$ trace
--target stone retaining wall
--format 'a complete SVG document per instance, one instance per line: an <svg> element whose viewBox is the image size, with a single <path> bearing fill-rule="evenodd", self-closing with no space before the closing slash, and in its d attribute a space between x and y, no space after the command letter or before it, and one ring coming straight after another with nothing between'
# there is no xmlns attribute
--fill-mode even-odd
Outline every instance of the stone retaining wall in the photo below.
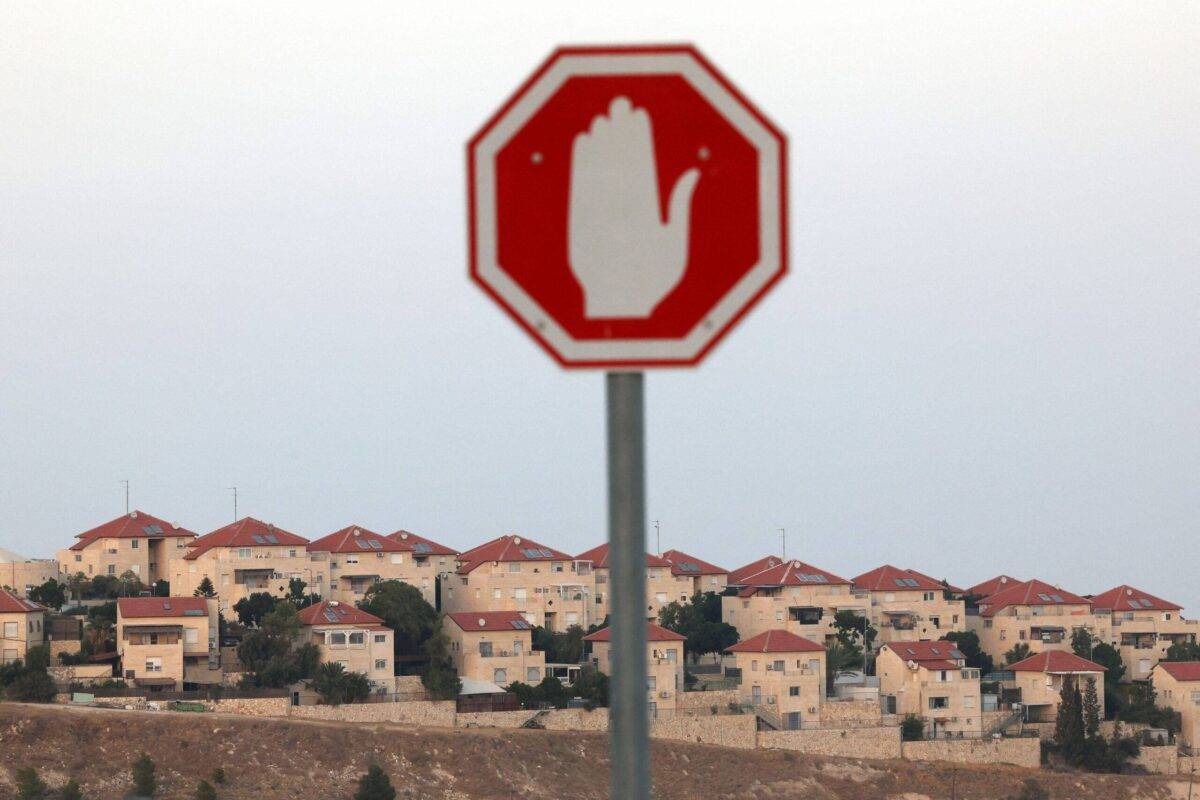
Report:
<svg viewBox="0 0 1200 800"><path fill-rule="evenodd" d="M458 713L455 717L455 727L475 727L520 728L537 716L537 725L547 730L596 731L606 731L608 727L608 716L607 709L596 709L590 712L583 709L554 709L544 711L528 710L497 712Z"/></svg>
<svg viewBox="0 0 1200 800"><path fill-rule="evenodd" d="M758 733L758 746L767 749L782 749L813 755L855 758L896 759L902 756L900 731L898 727L861 727L836 730L808 729L785 731L763 731Z"/></svg>
<svg viewBox="0 0 1200 800"><path fill-rule="evenodd" d="M288 707L287 716L294 718L350 722L407 724L450 728L455 726L455 701L415 701L413 702L351 704L337 706L321 705Z"/></svg>
<svg viewBox="0 0 1200 800"><path fill-rule="evenodd" d="M882 720L880 701L876 700L830 700L820 705L820 722L822 727L835 728L880 727Z"/></svg>
<svg viewBox="0 0 1200 800"><path fill-rule="evenodd" d="M219 713L233 714L256 717L280 717L287 716L291 707L290 699L286 697L274 698L230 698L217 701L200 701L208 710Z"/></svg>
<svg viewBox="0 0 1200 800"><path fill-rule="evenodd" d="M713 715L712 709L715 705L718 714L729 714L729 703L737 703L739 699L739 690L726 690L695 692L681 692L676 694L676 710L678 714L699 715Z"/></svg>
<svg viewBox="0 0 1200 800"><path fill-rule="evenodd" d="M902 742L902 758L915 761L934 761L973 764L994 764L1005 763L1035 769L1040 766L1040 739L1033 737L1022 738L950 739Z"/></svg>
<svg viewBox="0 0 1200 800"><path fill-rule="evenodd" d="M1133 759L1132 763L1143 768L1151 774L1158 774L1173 775L1178 773L1180 760L1176 746L1143 746L1137 758Z"/></svg>
<svg viewBox="0 0 1200 800"><path fill-rule="evenodd" d="M751 715L695 716L677 715L668 719L661 718L652 720L650 727L650 738L684 741L744 749L755 749L757 734L757 718Z"/></svg>

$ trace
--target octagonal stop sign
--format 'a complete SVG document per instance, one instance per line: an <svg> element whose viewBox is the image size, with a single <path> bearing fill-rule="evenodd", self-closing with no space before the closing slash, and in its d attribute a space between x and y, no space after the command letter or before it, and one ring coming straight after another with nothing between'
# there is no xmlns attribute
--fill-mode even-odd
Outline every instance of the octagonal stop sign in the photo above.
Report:
<svg viewBox="0 0 1200 800"><path fill-rule="evenodd" d="M470 275L564 367L643 367L695 365L786 271L786 138L691 46L563 49L557 50L468 143Z"/></svg>

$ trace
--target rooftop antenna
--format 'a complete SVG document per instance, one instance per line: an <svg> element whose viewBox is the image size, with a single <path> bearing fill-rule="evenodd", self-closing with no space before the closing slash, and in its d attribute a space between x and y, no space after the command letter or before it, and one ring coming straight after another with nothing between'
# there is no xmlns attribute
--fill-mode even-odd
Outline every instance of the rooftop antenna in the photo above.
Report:
<svg viewBox="0 0 1200 800"><path fill-rule="evenodd" d="M127 478L118 482L124 484L125 490L125 513L128 514L130 510L130 482Z"/></svg>
<svg viewBox="0 0 1200 800"><path fill-rule="evenodd" d="M781 559L785 561L787 560L786 547L786 529L783 527L781 527L778 529L781 535Z"/></svg>
<svg viewBox="0 0 1200 800"><path fill-rule="evenodd" d="M239 520L238 513L238 490L236 486L228 487L232 493L233 501L234 521L235 523Z"/></svg>
<svg viewBox="0 0 1200 800"><path fill-rule="evenodd" d="M653 522L655 528L656 540L656 555L661 556L660 525L659 520L655 519Z"/></svg>

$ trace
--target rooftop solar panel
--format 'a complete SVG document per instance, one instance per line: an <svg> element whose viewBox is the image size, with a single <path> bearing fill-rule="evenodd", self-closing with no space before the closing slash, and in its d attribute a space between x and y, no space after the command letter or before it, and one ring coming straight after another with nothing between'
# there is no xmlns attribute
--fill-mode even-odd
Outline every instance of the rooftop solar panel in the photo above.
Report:
<svg viewBox="0 0 1200 800"><path fill-rule="evenodd" d="M275 534L266 534L265 538L268 543L274 544L278 544L279 540Z"/></svg>
<svg viewBox="0 0 1200 800"><path fill-rule="evenodd" d="M377 540L371 539L368 543L371 549L378 550L382 550L382 543Z"/></svg>
<svg viewBox="0 0 1200 800"><path fill-rule="evenodd" d="M414 552L421 553L426 553L431 552L432 548L431 546L425 543L416 543L413 548Z"/></svg>
<svg viewBox="0 0 1200 800"><path fill-rule="evenodd" d="M144 526L143 531L148 535L161 535L163 532L162 528L157 524L151 524Z"/></svg>
<svg viewBox="0 0 1200 800"><path fill-rule="evenodd" d="M251 537L254 542L258 544L265 544L264 538L260 534L251 534Z"/></svg>

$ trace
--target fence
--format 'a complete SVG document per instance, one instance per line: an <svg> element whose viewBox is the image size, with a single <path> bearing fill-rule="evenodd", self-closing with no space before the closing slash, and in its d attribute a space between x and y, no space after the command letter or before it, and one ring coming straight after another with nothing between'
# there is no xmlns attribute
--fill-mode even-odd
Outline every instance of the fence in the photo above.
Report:
<svg viewBox="0 0 1200 800"><path fill-rule="evenodd" d="M134 686L127 687L80 687L79 691L85 692L97 698L116 698L133 697L167 701L214 701L218 700L279 698L290 697L290 692L285 688L232 689L227 687L182 691L156 691Z"/></svg>
<svg viewBox="0 0 1200 800"><path fill-rule="evenodd" d="M457 700L456 709L458 713L471 713L509 711L517 711L522 709L517 695L511 693L497 694L466 696L460 696Z"/></svg>

